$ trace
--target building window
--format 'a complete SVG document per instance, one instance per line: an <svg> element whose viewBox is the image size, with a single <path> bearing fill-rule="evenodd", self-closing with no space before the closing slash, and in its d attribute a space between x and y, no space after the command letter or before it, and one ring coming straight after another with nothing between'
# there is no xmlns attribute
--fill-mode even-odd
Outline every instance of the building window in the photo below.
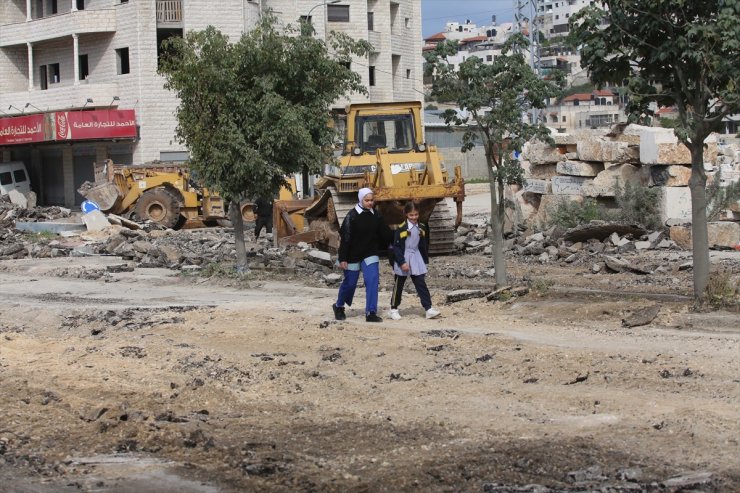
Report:
<svg viewBox="0 0 740 493"><path fill-rule="evenodd" d="M117 63L117 74L121 75L130 73L129 54L129 47L124 48L116 49Z"/></svg>
<svg viewBox="0 0 740 493"><path fill-rule="evenodd" d="M85 1L83 0L76 0L76 9L79 10L84 10L85 8Z"/></svg>
<svg viewBox="0 0 740 493"><path fill-rule="evenodd" d="M406 69L406 79L410 79L411 75L411 71L410 69Z"/></svg>
<svg viewBox="0 0 740 493"><path fill-rule="evenodd" d="M79 67L79 80L86 80L89 75L88 54L82 54L84 55L79 55L79 59L78 63Z"/></svg>
<svg viewBox="0 0 740 493"><path fill-rule="evenodd" d="M350 22L350 7L347 5L327 5L327 22Z"/></svg>
<svg viewBox="0 0 740 493"><path fill-rule="evenodd" d="M487 55L486 57L486 61L491 62L493 61L493 55Z"/></svg>
<svg viewBox="0 0 740 493"><path fill-rule="evenodd" d="M375 71L375 66L369 66L369 86L375 86L376 84Z"/></svg>
<svg viewBox="0 0 740 493"><path fill-rule="evenodd" d="M52 14L56 14L58 13L58 9L57 0L50 0L50 13Z"/></svg>
<svg viewBox="0 0 740 493"><path fill-rule="evenodd" d="M48 89L47 67L46 65L41 65L43 66L40 66L39 80L40 84L40 90L44 90Z"/></svg>
<svg viewBox="0 0 740 493"><path fill-rule="evenodd" d="M303 23L310 25L312 24L312 16L307 16L304 15L300 16L300 21Z"/></svg>
<svg viewBox="0 0 740 493"><path fill-rule="evenodd" d="M411 19L407 17L406 17L404 21L405 22L405 26L407 29L411 27Z"/></svg>
<svg viewBox="0 0 740 493"><path fill-rule="evenodd" d="M48 64L48 74L50 79L50 83L55 84L60 82L60 63Z"/></svg>
<svg viewBox="0 0 740 493"><path fill-rule="evenodd" d="M368 30L370 31L374 31L374 12L369 12L367 13L368 17Z"/></svg>
<svg viewBox="0 0 740 493"><path fill-rule="evenodd" d="M562 118L562 122L566 122L566 116L563 116Z"/></svg>

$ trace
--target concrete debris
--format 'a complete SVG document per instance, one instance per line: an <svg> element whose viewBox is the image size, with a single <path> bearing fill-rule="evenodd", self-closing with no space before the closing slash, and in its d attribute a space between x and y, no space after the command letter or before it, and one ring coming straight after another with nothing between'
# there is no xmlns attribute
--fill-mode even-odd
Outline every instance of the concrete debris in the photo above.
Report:
<svg viewBox="0 0 740 493"><path fill-rule="evenodd" d="M652 306L646 307L635 311L622 320L622 325L629 328L634 327L647 325L651 323L658 315L660 308L657 304Z"/></svg>
<svg viewBox="0 0 740 493"><path fill-rule="evenodd" d="M446 298L446 303L453 303L461 301L470 299L481 298L485 296L485 294L483 291L479 290L461 289L463 290L457 290L447 293Z"/></svg>

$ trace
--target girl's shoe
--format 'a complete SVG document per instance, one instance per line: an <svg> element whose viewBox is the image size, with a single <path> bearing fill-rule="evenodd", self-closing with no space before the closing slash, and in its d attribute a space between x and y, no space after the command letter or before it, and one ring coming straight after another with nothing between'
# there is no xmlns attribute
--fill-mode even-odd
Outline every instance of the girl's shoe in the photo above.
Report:
<svg viewBox="0 0 740 493"><path fill-rule="evenodd" d="M391 309L390 312L390 318L394 320L399 320L402 318L398 310L399 309Z"/></svg>
<svg viewBox="0 0 740 493"><path fill-rule="evenodd" d="M427 310L426 311L425 315L426 319L430 319L435 318L440 315L439 311L432 307Z"/></svg>

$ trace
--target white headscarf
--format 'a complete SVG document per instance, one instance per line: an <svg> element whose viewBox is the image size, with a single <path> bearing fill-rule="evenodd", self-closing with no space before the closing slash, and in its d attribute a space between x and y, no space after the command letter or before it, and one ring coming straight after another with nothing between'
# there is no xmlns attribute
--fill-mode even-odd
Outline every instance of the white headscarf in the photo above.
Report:
<svg viewBox="0 0 740 493"><path fill-rule="evenodd" d="M372 189L366 187L359 190L358 195L358 200L360 205L362 206L362 204L364 197L368 194L372 194L374 193Z"/></svg>
<svg viewBox="0 0 740 493"><path fill-rule="evenodd" d="M355 207L358 213L362 213L363 211L368 210L374 213L373 209L365 209L362 203L365 196L369 194L373 194L374 193L372 189L366 187L359 190L358 195L358 203Z"/></svg>

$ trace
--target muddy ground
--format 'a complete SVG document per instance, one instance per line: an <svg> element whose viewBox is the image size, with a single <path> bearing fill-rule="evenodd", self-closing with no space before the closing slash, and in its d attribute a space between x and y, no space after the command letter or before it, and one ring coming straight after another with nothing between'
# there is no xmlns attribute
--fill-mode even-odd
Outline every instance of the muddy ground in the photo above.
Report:
<svg viewBox="0 0 740 493"><path fill-rule="evenodd" d="M430 287L441 318L427 321L412 290L404 297L401 322L365 323L363 289L344 323L330 319L336 288L293 276L254 269L246 281L185 275L171 270L138 268L94 277L84 274L123 262L115 257L7 260L0 267L0 492L54 492L431 491L435 492L658 491L740 491L740 318L737 311L691 308L691 271L679 270L689 254L651 253L665 269L654 275L590 273L589 265L540 264L529 259L509 258L513 282L533 288L524 296L497 303L480 298L447 304L446 295L457 288L490 288L491 278L460 273L491 269L491 258L479 254L437 258L431 262ZM641 308L659 306L658 316L648 325L626 328L621 321ZM738 253L719 252L712 261L738 276ZM381 304L387 305L391 276L384 265Z"/></svg>

